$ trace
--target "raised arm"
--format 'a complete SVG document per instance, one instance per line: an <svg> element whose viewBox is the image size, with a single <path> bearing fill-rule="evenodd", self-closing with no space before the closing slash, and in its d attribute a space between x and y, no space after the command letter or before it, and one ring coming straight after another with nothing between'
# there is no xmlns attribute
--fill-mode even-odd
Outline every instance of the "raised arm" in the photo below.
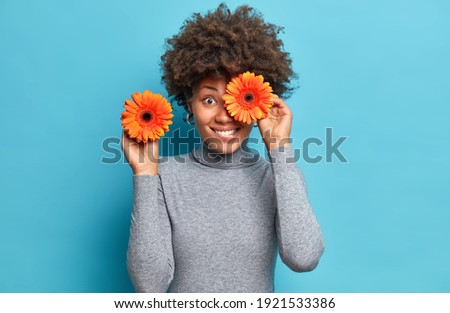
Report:
<svg viewBox="0 0 450 313"><path fill-rule="evenodd" d="M131 225L127 259L128 272L135 288L136 292L166 292L173 278L174 269L174 265L172 245L171 227L165 203L160 181L159 175L133 175L134 195L134 202L131 220Z"/></svg>
<svg viewBox="0 0 450 313"><path fill-rule="evenodd" d="M158 141L151 141L139 144L133 140L126 134L122 132L122 148L133 172L133 180L134 200L131 221L129 244L127 254L127 266L130 277L137 292L166 292L173 278L174 268L171 227L160 179L158 172Z"/></svg>
<svg viewBox="0 0 450 313"><path fill-rule="evenodd" d="M308 199L306 188L302 173L296 164L293 160L293 151L291 146L283 146L271 150L270 157L274 176L277 202L277 208L275 224L279 247L280 257L287 266L294 271L299 272L304 272L313 270L317 265L324 250L324 245L320 227L313 212Z"/></svg>

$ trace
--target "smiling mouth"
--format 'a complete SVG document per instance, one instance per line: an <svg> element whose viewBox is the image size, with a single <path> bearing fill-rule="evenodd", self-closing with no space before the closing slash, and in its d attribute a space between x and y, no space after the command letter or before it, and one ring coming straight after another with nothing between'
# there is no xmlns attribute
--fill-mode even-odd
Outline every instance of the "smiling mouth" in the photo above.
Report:
<svg viewBox="0 0 450 313"><path fill-rule="evenodd" d="M236 128L231 130L223 131L214 129L213 128L214 132L223 137L232 137L238 133L240 129L240 127L238 127Z"/></svg>

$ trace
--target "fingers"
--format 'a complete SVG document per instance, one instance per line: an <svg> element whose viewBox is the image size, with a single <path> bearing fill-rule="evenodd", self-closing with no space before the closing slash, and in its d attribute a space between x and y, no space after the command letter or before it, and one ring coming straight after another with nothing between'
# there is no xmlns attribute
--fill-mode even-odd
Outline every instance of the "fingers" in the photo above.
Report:
<svg viewBox="0 0 450 313"><path fill-rule="evenodd" d="M273 103L278 105L281 106L287 106L283 99L278 96L279 95L274 94L273 95L272 99L271 99Z"/></svg>
<svg viewBox="0 0 450 313"><path fill-rule="evenodd" d="M281 109L289 109L287 105L283 100L284 99L282 99L277 96L272 98L273 106L277 107Z"/></svg>
<svg viewBox="0 0 450 313"><path fill-rule="evenodd" d="M125 144L129 145L132 141L131 138L128 133L123 130L122 131L122 143Z"/></svg>
<svg viewBox="0 0 450 313"><path fill-rule="evenodd" d="M278 95L274 94L271 100L272 100L273 103L278 105L281 106L286 106L285 102L281 99Z"/></svg>
<svg viewBox="0 0 450 313"><path fill-rule="evenodd" d="M131 138L129 134L123 130L122 131L122 150L126 151L125 150L125 146L128 149L136 144L137 143L133 140Z"/></svg>
<svg viewBox="0 0 450 313"><path fill-rule="evenodd" d="M288 106L284 101L284 100L280 98L276 95L274 95L274 97L272 99L273 105L271 109L272 114L277 115L288 115L292 116L292 112Z"/></svg>

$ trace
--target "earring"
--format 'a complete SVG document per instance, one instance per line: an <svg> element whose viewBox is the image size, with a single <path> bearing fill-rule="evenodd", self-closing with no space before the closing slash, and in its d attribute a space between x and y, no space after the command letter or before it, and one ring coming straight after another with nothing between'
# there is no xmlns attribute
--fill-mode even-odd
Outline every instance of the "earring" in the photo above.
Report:
<svg viewBox="0 0 450 313"><path fill-rule="evenodd" d="M186 118L186 122L190 125L194 125L195 123L195 122L193 119L191 122L191 118L193 118L193 113L190 111L188 111Z"/></svg>
<svg viewBox="0 0 450 313"><path fill-rule="evenodd" d="M253 126L254 128L258 127L258 124L256 123L255 122Z"/></svg>

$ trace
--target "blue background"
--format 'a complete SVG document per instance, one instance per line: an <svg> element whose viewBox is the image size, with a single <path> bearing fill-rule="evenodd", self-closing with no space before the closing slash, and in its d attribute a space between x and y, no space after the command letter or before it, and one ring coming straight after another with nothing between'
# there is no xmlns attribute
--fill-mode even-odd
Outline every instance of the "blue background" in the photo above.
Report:
<svg viewBox="0 0 450 313"><path fill-rule="evenodd" d="M259 9L267 21L285 27L285 49L291 54L301 87L287 102L294 113L293 129L294 147L301 148L303 140L312 136L325 141L325 128L332 127L334 139L348 137L339 149L349 162L321 162L312 164L299 160L298 164L305 173L310 200L324 233L326 251L317 269L309 273L294 273L279 261L276 270L276 292L450 292L449 206L450 100L449 76L450 70L450 4L443 0L382 0L372 1L342 0L278 1L245 1ZM177 33L183 21L193 13L215 8L220 1L48 1L1 1L0 6L0 51L1 131L0 292L133 292L125 265L132 200L131 169L122 160L115 164L101 163L102 157L112 157L102 149L103 139L121 136L120 114L125 100L132 92L147 89L167 95L160 81L159 58L163 51L164 39ZM174 128L189 129L181 119L183 111L177 107ZM312 156L326 153L322 145L309 151ZM232 10L243 1L226 1Z"/></svg>

